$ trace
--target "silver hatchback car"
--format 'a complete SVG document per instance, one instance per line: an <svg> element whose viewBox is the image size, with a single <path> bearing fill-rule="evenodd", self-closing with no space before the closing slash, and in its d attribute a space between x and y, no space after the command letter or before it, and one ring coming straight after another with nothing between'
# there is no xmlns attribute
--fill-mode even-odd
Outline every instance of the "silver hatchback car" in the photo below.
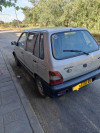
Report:
<svg viewBox="0 0 100 133"><path fill-rule="evenodd" d="M13 53L17 65L23 64L28 70L32 76L36 79L37 87L40 94L44 97L47 95L51 97L58 96L60 96L71 90L73 91L77 90L77 91L82 87L88 84L92 83L92 82L100 77L100 51L99 46L96 41L93 37L88 31L87 29L81 28L73 28L59 27L57 28L33 29L23 31L17 42L11 42L12 45L15 45Z"/></svg>

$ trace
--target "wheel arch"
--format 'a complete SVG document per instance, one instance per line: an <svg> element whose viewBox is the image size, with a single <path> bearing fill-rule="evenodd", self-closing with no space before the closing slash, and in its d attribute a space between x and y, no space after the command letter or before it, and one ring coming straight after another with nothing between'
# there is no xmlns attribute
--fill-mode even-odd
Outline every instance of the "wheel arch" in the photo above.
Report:
<svg viewBox="0 0 100 133"><path fill-rule="evenodd" d="M14 51L13 50L13 53L12 53L15 58L16 55Z"/></svg>

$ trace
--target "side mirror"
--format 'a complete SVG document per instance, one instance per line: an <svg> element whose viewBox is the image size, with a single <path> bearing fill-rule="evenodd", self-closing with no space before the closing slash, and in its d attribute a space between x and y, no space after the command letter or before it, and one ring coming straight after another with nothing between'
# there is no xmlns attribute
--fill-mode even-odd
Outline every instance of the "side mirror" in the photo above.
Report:
<svg viewBox="0 0 100 133"><path fill-rule="evenodd" d="M11 45L17 45L17 43L18 42L15 41L11 42Z"/></svg>

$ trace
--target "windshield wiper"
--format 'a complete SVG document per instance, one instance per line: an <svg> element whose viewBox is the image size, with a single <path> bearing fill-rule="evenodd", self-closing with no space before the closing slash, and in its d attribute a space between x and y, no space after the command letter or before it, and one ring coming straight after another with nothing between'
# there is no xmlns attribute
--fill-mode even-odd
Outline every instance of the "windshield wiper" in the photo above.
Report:
<svg viewBox="0 0 100 133"><path fill-rule="evenodd" d="M79 50L63 50L63 52L81 52L87 55L89 55L89 53Z"/></svg>

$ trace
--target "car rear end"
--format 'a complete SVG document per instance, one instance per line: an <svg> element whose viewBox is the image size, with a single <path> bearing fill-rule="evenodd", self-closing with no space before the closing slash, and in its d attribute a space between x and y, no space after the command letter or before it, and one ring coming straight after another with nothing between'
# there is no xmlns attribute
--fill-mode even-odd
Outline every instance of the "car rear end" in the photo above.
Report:
<svg viewBox="0 0 100 133"><path fill-rule="evenodd" d="M46 83L43 84L47 94L51 96L59 96L64 94L68 91L70 90L73 91L78 90L82 87L91 83L100 77L100 52L99 47L97 43L90 33L86 30L85 29L71 28L71 29L63 31L60 30L50 34L50 39L51 59L51 64L49 74L49 83L50 84ZM74 50L73 52L70 50Z"/></svg>

